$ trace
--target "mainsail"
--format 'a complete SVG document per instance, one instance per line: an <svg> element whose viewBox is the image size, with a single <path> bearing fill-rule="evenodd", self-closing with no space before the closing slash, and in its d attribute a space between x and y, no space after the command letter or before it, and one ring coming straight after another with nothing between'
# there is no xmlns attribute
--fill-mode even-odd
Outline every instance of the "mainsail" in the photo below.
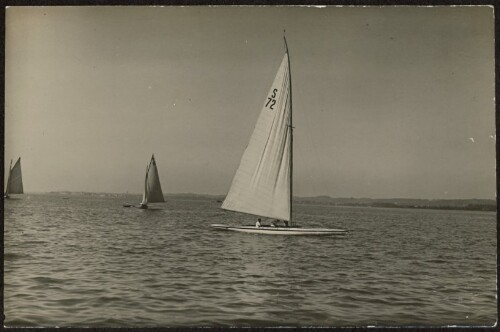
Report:
<svg viewBox="0 0 500 332"><path fill-rule="evenodd" d="M291 108L290 101L291 94L288 56L287 52L284 56L276 76L264 104L249 143L244 153L225 200L222 205L223 209L290 221L291 215L291 138Z"/></svg>
<svg viewBox="0 0 500 332"><path fill-rule="evenodd" d="M150 203L164 202L164 197L162 191L155 159L153 155L149 164L146 171L145 183L145 187L143 195L143 200L141 204L146 205Z"/></svg>
<svg viewBox="0 0 500 332"><path fill-rule="evenodd" d="M23 185L22 178L21 165L21 161L19 157L14 166L10 169L9 176L7 183L7 187L5 193L7 197L10 194L23 194Z"/></svg>

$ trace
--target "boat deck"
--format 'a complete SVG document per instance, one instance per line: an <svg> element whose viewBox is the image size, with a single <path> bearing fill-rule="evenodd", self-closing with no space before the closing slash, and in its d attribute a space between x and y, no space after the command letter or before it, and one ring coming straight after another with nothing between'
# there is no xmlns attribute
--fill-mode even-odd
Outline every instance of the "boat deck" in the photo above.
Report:
<svg viewBox="0 0 500 332"><path fill-rule="evenodd" d="M211 227L215 229L221 230L234 231L248 233L258 234L279 235L346 235L348 232L342 229L314 228L290 227L277 227L263 226L259 227L251 226L231 226L219 224L212 224Z"/></svg>

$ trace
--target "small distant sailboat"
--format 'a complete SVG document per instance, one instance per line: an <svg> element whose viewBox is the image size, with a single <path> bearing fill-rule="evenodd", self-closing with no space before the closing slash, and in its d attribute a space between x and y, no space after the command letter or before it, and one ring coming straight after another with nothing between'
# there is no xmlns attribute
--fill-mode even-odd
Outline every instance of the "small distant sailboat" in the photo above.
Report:
<svg viewBox="0 0 500 332"><path fill-rule="evenodd" d="M144 187L143 197L142 201L139 206L139 208L144 209L148 209L148 203L156 203L165 202L160 183L158 171L153 153L150 163L147 165ZM123 207L130 207L132 204L124 204Z"/></svg>
<svg viewBox="0 0 500 332"><path fill-rule="evenodd" d="M142 202L140 204L140 208L144 209L148 209L148 203L156 203L165 202L161 187L157 168L155 159L153 154L150 162L146 170L145 185Z"/></svg>
<svg viewBox="0 0 500 332"><path fill-rule="evenodd" d="M6 190L3 198L9 199L11 194L23 194L23 187L21 167L21 159L20 156L12 168L12 159L9 168L9 173Z"/></svg>
<svg viewBox="0 0 500 332"><path fill-rule="evenodd" d="M223 209L285 221L288 227L277 227L257 225L253 226L229 226L218 224L211 225L214 229L235 231L249 233L283 235L345 235L348 231L340 229L314 228L303 228L295 224L292 220L292 190L293 154L292 96L289 54L285 38L285 45L286 51L276 76L264 104L249 143L244 153L237 171L234 177L229 191L221 207Z"/></svg>

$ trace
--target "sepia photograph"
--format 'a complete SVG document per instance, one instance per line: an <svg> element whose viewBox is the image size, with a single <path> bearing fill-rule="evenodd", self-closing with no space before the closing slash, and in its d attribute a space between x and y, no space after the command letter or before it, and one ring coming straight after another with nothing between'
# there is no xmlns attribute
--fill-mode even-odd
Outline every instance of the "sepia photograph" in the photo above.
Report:
<svg viewBox="0 0 500 332"><path fill-rule="evenodd" d="M497 231L495 89L495 15L493 6L12 6L5 8L5 83L3 177L3 327L145 328L318 327L491 327L497 324Z"/></svg>

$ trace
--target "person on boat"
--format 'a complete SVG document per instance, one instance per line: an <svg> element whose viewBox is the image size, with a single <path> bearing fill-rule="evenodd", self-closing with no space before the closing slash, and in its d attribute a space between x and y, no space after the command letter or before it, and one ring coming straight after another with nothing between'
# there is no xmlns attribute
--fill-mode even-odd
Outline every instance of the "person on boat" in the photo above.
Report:
<svg viewBox="0 0 500 332"><path fill-rule="evenodd" d="M289 224L287 220L283 220L283 222L285 225L285 227L289 227Z"/></svg>
<svg viewBox="0 0 500 332"><path fill-rule="evenodd" d="M271 222L271 227L277 227L277 223L279 223L279 221L277 218L276 220Z"/></svg>
<svg viewBox="0 0 500 332"><path fill-rule="evenodd" d="M261 227L261 220L259 217L256 223L256 227L258 227L256 228Z"/></svg>

